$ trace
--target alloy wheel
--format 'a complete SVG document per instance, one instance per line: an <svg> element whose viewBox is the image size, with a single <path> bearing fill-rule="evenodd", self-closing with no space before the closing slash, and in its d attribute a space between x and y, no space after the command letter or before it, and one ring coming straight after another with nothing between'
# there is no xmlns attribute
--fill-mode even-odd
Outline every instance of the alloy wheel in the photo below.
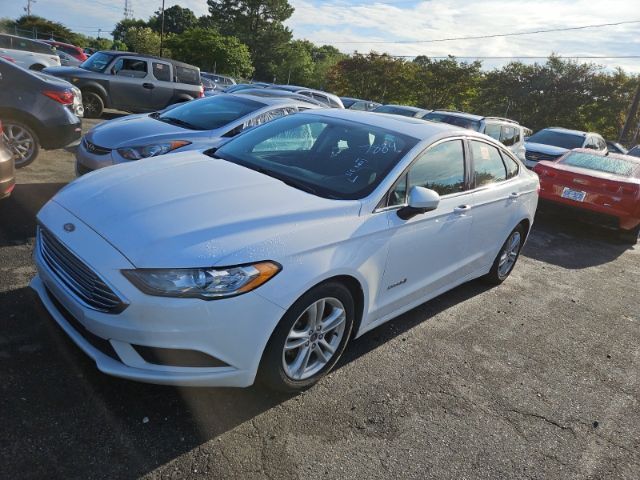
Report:
<svg viewBox="0 0 640 480"><path fill-rule="evenodd" d="M510 236L506 243L500 255L500 259L498 265L498 273L501 278L508 275L516 262L519 252L522 238L521 233L516 229Z"/></svg>
<svg viewBox="0 0 640 480"><path fill-rule="evenodd" d="M16 168L20 168L24 164L28 163L34 154L36 146L36 141L31 132L26 128L19 124L5 123L2 134L3 140L6 146L13 156Z"/></svg>
<svg viewBox="0 0 640 480"><path fill-rule="evenodd" d="M346 324L346 313L345 308L341 301L335 298L329 297L318 300L309 306L298 318L290 330L285 342L282 355L283 368L287 376L294 380L304 380L318 373L332 360L343 338Z"/></svg>

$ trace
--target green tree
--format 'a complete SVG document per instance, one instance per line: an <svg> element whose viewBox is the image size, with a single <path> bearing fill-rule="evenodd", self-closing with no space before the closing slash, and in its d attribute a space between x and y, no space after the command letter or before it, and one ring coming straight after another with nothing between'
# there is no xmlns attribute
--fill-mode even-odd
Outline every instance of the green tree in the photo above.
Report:
<svg viewBox="0 0 640 480"><path fill-rule="evenodd" d="M18 29L17 34L24 36L32 36L35 38L56 40L73 44L82 43L81 35L75 33L60 23L51 21L42 17L33 15L29 16L25 15L18 18L14 24L14 28L8 28L9 32L13 33L12 30Z"/></svg>
<svg viewBox="0 0 640 480"><path fill-rule="evenodd" d="M384 103L397 103L409 105L416 105L416 93L415 82L417 67L414 63L392 57L387 54L379 54L372 52L366 55L356 54L339 62L329 71L327 83L328 89L341 96L352 96Z"/></svg>
<svg viewBox="0 0 640 480"><path fill-rule="evenodd" d="M274 66L273 74L276 78L276 83L303 85L309 85L313 79L315 66L313 61L312 54L313 44L305 40L294 40L284 45L278 53L279 60L278 65Z"/></svg>
<svg viewBox="0 0 640 480"><path fill-rule="evenodd" d="M128 30L133 27L148 27L147 23L143 20L139 19L124 19L117 23L112 33L114 41L125 41L125 37Z"/></svg>
<svg viewBox="0 0 640 480"><path fill-rule="evenodd" d="M207 0L210 16L202 21L214 27L224 35L233 35L249 47L255 69L256 77L264 79L272 77L282 59L279 55L286 54L285 45L292 39L292 32L282 23L292 16L294 10L287 0Z"/></svg>
<svg viewBox="0 0 640 480"><path fill-rule="evenodd" d="M253 72L253 67L251 63L251 57L247 46L241 43L236 37L224 36L212 29L195 28L186 31L180 35L175 35L167 40L167 45L171 50L174 57L186 62L197 66L206 71L215 71L237 77L250 78Z"/></svg>
<svg viewBox="0 0 640 480"><path fill-rule="evenodd" d="M160 38L159 34L148 27L131 27L126 32L124 42L131 51L144 54L158 55L160 50ZM169 52L165 51L164 50L163 55L170 56Z"/></svg>
<svg viewBox="0 0 640 480"><path fill-rule="evenodd" d="M446 59L434 60L424 56L414 58L413 64L417 67L415 83L416 87L417 103L420 107L434 109L451 109L468 110L473 99L477 96L479 84L482 78L481 68L482 64L478 61L470 63L458 62L453 56Z"/></svg>
<svg viewBox="0 0 640 480"><path fill-rule="evenodd" d="M314 45L311 51L311 55L314 62L314 73L307 86L323 90L327 87L328 74L339 62L347 57L347 55L340 52L339 50L332 46L324 45L319 47Z"/></svg>
<svg viewBox="0 0 640 480"><path fill-rule="evenodd" d="M179 34L198 25L198 20L193 11L188 8L184 8L178 5L175 5L164 10L164 33L170 33ZM161 32L162 18L162 11L158 9L148 22L148 26L157 32Z"/></svg>

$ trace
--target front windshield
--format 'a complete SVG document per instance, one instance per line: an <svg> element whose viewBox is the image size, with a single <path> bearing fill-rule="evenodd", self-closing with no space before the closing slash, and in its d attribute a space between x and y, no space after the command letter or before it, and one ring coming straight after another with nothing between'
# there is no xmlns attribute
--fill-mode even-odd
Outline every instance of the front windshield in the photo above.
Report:
<svg viewBox="0 0 640 480"><path fill-rule="evenodd" d="M292 186L327 198L344 199L360 199L371 193L405 154L417 144L418 140L397 132L369 125L323 116L304 114L298 114L274 120L258 128L249 131L226 144L215 152L214 156L261 172L279 179Z"/></svg>
<svg viewBox="0 0 640 480"><path fill-rule="evenodd" d="M103 72L110 63L115 56L102 52L97 52L90 57L81 64L80 67L86 70L97 72Z"/></svg>
<svg viewBox="0 0 640 480"><path fill-rule="evenodd" d="M154 115L153 118L168 123L172 123L193 130L212 130L223 127L248 114L265 106L263 103L231 95L220 95L212 97L186 102L163 113Z"/></svg>
<svg viewBox="0 0 640 480"><path fill-rule="evenodd" d="M571 166L628 177L634 175L638 170L639 165L631 160L626 160L622 158L609 155L606 156L589 153L577 152L572 152L563 158L559 163L566 165Z"/></svg>
<svg viewBox="0 0 640 480"><path fill-rule="evenodd" d="M541 130L528 138L527 142L536 143L559 147L567 149L573 149L582 147L585 139L583 135L578 135L551 130Z"/></svg>

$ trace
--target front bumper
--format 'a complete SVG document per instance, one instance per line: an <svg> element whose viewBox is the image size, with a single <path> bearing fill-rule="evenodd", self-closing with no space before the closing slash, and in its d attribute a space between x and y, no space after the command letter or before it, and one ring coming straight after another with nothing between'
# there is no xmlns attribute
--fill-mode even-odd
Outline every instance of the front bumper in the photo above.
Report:
<svg viewBox="0 0 640 480"><path fill-rule="evenodd" d="M91 229L54 202L49 202L39 214L39 220L77 257L106 280L129 304L122 313L114 314L97 311L85 306L60 280L43 259L38 242L34 254L38 274L30 283L48 312L73 341L96 363L98 369L106 374L142 382L184 386L228 386L245 387L253 383L263 351L272 332L284 313L282 309L253 292L229 299L210 301L149 296L137 290L120 272L122 268L133 268L129 261ZM201 352L222 362L224 366L208 367L177 366L165 363L148 362L140 353L139 346L160 349L175 349ZM72 233L64 232L61 226L73 222L77 227Z"/></svg>

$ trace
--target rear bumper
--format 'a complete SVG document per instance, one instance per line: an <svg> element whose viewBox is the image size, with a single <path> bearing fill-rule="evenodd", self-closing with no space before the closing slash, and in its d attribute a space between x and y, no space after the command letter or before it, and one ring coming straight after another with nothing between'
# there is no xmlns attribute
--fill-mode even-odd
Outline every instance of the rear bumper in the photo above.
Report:
<svg viewBox="0 0 640 480"><path fill-rule="evenodd" d="M561 197L546 195L541 191L539 201L539 208L544 211L562 214L581 221L613 229L631 230L640 224L640 218L624 213L617 211L614 212L607 208L587 203L580 203L567 199Z"/></svg>

